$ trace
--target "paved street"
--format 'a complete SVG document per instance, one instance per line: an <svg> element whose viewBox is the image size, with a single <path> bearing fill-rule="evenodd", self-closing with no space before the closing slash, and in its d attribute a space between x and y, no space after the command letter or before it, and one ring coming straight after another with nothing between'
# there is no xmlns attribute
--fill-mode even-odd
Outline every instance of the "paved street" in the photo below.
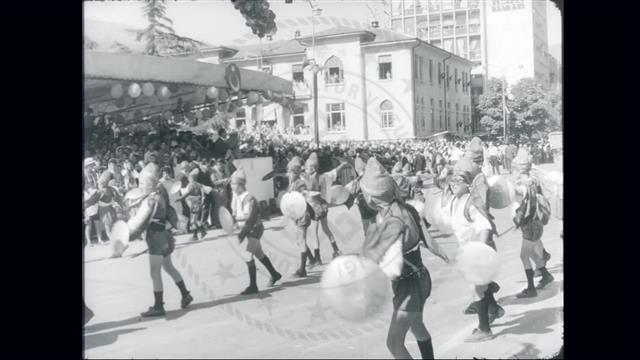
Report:
<svg viewBox="0 0 640 360"><path fill-rule="evenodd" d="M292 227L284 218L278 217L266 222L263 246L275 266L284 276L281 284L267 289L268 271L257 261L260 294L252 296L237 296L248 284L246 266L238 252L236 236L228 237L219 230L210 232L204 240L191 243L189 235L178 236L174 260L195 300L187 310L180 309L180 293L167 274L163 272L166 317L149 319L138 316L153 302L146 243L134 241L122 258L110 259L108 246L86 247L85 252L85 302L96 314L84 329L85 357L90 358L238 358L246 357L285 358L391 358L385 344L391 305L375 319L359 324L343 321L333 314L322 298L319 282L323 266L312 270L308 278L300 280L290 278L300 260L294 242ZM432 336L436 358L536 358L553 356L563 344L563 243L560 237L561 221L554 217L545 229L543 243L552 256L547 267L556 279L535 298L518 299L514 296L527 286L519 255L522 234L513 230L508 209L493 211L500 236L496 241L502 265L498 281L502 288L496 298L506 310L506 315L493 323L494 340L478 344L464 344L463 339L477 324L477 316L461 314L470 300L469 286L454 264L446 264L423 250L423 259L431 274L434 288L425 308L425 322ZM357 209L342 206L330 209L330 224L344 253L357 253L362 244L363 234ZM452 236L433 231L433 235L452 258L456 254L457 243ZM321 233L321 250L324 262L330 261L331 249L327 239ZM407 334L407 347L415 358L420 355L413 335Z"/></svg>

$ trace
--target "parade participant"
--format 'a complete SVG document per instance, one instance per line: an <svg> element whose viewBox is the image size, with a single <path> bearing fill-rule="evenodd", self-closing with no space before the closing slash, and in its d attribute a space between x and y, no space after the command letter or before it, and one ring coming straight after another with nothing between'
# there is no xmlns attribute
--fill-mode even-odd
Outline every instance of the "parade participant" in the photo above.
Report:
<svg viewBox="0 0 640 360"><path fill-rule="evenodd" d="M499 150L496 144L498 143L494 143L490 145L488 149L489 161L492 168L493 175L500 174L500 169Z"/></svg>
<svg viewBox="0 0 640 360"><path fill-rule="evenodd" d="M296 230L296 241L300 254L300 265L298 269L293 275L297 277L306 277L306 263L307 259L313 260L313 257L307 244L307 231L312 219L314 210L311 207L307 201L305 214L300 218L295 220ZM294 156L287 165L289 184L288 191L296 191L302 193L306 198L307 190L306 182L301 178L302 166L301 158Z"/></svg>
<svg viewBox="0 0 640 360"><path fill-rule="evenodd" d="M448 206L451 212L451 221L454 232L459 242L463 244L468 241L481 241L497 251L493 238L496 231L491 217L487 211L487 204L488 185L479 167L470 158L465 156L460 159L453 168L453 173L450 179L449 188L453 196ZM478 314L479 325L465 341L470 342L477 342L489 340L493 337L490 324L494 320L504 315L504 309L495 302L494 293L500 289L497 284L491 282L487 284L474 286L474 301L464 313L470 313L470 307ZM474 235L468 239L470 234Z"/></svg>
<svg viewBox="0 0 640 360"><path fill-rule="evenodd" d="M369 207L366 203L360 187L360 181L363 177L366 166L366 163L358 156L355 161L355 170L358 176L358 177L345 187L351 192L349 198L345 203L345 204L349 210L355 203L357 205L360 214L363 227L363 231L366 237L369 226L375 219L377 212Z"/></svg>
<svg viewBox="0 0 640 360"><path fill-rule="evenodd" d="M341 254L334 236L329 227L327 218L328 214L328 205L329 193L332 183L336 181L337 175L348 163L342 162L335 168L320 175L318 172L319 163L317 153L313 151L305 163L306 171L302 177L306 184L306 190L309 191L307 201L313 209L314 213L312 220L315 224L315 232L314 255L312 261L312 265L320 265L321 263L319 244L319 228L321 224L324 233L328 237L333 250L333 259Z"/></svg>
<svg viewBox="0 0 640 360"><path fill-rule="evenodd" d="M108 171L104 171L98 181L98 191L93 194L90 198L85 201L85 206L89 207L96 204L98 205L98 215L103 225L108 238L110 238L110 233L112 225L117 219L117 215L114 206L115 203L120 203L119 193L113 187L109 186L109 182L113 179L112 173Z"/></svg>
<svg viewBox="0 0 640 360"><path fill-rule="evenodd" d="M230 182L230 178L225 176L221 162L214 159L211 159L212 164L210 177L213 189L212 191L213 201L211 215L211 221L214 228L221 228L218 213L219 208L226 206L227 202L226 193L226 189Z"/></svg>
<svg viewBox="0 0 640 360"><path fill-rule="evenodd" d="M190 218L190 224L194 226L192 241L198 241L198 231L203 238L208 234L202 222L202 208L205 195L203 185L202 185L196 181L199 171L198 166L192 163L187 168L188 178L181 178L182 186L180 190L180 195L176 197L176 201L181 201L184 199L189 210Z"/></svg>
<svg viewBox="0 0 640 360"><path fill-rule="evenodd" d="M523 198L519 203L513 203L513 220L517 228L521 229L523 236L520 258L524 266L527 283L527 288L517 295L518 298L537 297L537 290L542 289L555 279L546 268L546 263L550 256L544 249L541 238L543 233L543 228L548 222L550 215L550 209L549 202L542 193L542 189L537 179L529 176L531 165L528 155L525 150L521 149L513 161L515 176L515 182ZM534 287L534 271L531 265L532 259L542 276L539 285Z"/></svg>
<svg viewBox="0 0 640 360"><path fill-rule="evenodd" d="M159 169L156 164L148 164L141 172L139 178L139 187L131 191L128 195L132 200L132 206L140 207L135 217L129 220L128 225L130 232L130 238L135 238L146 230L145 239L148 247L150 266L150 271L154 296L154 304L145 312L141 313L142 317L161 316L165 314L163 299L163 283L160 270L164 269L171 277L182 294L181 307L186 308L193 300L184 283L182 276L172 263L171 255L175 247L175 240L170 232L166 230L165 224L169 221L173 227L177 227L177 217L174 210L170 207L167 191L158 183Z"/></svg>
<svg viewBox="0 0 640 360"><path fill-rule="evenodd" d="M256 269L254 258L255 256L266 267L270 274L269 286L273 286L283 276L276 271L267 255L263 251L261 245L260 240L264 232L264 227L260 219L259 210L259 202L246 190L246 176L243 168L239 167L231 176L231 186L233 191L234 197L232 201L232 213L241 228L238 239L241 244L246 240L245 257L248 269L250 284L241 294L243 295L254 294L258 292L258 288L256 282Z"/></svg>
<svg viewBox="0 0 640 360"><path fill-rule="evenodd" d="M413 168L416 174L419 175L426 171L426 161L425 156L422 154L423 150L420 146L414 157Z"/></svg>
<svg viewBox="0 0 640 360"><path fill-rule="evenodd" d="M85 226L85 235L87 243L90 247L93 245L91 241L91 231L93 227L95 229L99 244L106 244L106 242L102 240L102 232L103 228L98 215L98 203L94 203L91 205L85 206L85 216L84 220ZM96 188L89 185L90 184L85 183L84 198L85 203L97 192Z"/></svg>
<svg viewBox="0 0 640 360"><path fill-rule="evenodd" d="M123 161L123 169L121 170L121 174L123 179L123 183L125 191L127 191L137 187L137 179L138 173L133 167L131 160L128 159Z"/></svg>
<svg viewBox="0 0 640 360"><path fill-rule="evenodd" d="M387 347L395 359L412 359L405 345L406 334L410 329L416 338L422 359L434 359L434 353L431 335L424 324L423 311L426 300L430 296L432 283L429 272L422 262L419 243L423 242L431 252L448 262L448 258L420 223L419 216L411 211L410 206L405 204L399 195L397 184L378 161L372 158L368 162L360 183L362 193L368 205L378 211L375 220L367 234L363 248L363 255L379 264L383 270L392 280L393 302L393 312L387 337Z"/></svg>

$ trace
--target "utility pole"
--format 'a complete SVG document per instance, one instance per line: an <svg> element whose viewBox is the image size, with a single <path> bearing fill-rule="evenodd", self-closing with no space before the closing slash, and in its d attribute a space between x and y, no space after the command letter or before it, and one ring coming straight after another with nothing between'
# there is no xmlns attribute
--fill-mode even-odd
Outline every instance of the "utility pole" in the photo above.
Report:
<svg viewBox="0 0 640 360"><path fill-rule="evenodd" d="M505 93L506 83L506 79L507 78L503 77L502 86L502 100L503 114L504 128L503 139L505 144L509 143L508 142L507 133L507 128L508 124L507 117L506 96Z"/></svg>

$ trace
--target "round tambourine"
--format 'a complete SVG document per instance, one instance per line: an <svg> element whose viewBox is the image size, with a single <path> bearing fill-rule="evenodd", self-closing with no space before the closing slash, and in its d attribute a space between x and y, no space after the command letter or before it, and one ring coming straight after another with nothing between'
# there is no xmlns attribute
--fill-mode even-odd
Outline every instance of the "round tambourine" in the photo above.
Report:
<svg viewBox="0 0 640 360"><path fill-rule="evenodd" d="M350 194L346 187L342 185L335 185L331 187L330 191L330 195L331 201L329 202L333 205L341 205L345 203L349 198Z"/></svg>
<svg viewBox="0 0 640 360"><path fill-rule="evenodd" d="M488 202L491 208L498 209L503 209L507 207L514 201L515 197L515 187L510 180L509 180L504 176L496 175L488 178L487 182L489 186Z"/></svg>
<svg viewBox="0 0 640 360"><path fill-rule="evenodd" d="M487 245L479 241L468 241L462 245L456 258L458 266L466 280L476 285L484 285L490 283L498 275L499 269L499 260L496 251Z"/></svg>
<svg viewBox="0 0 640 360"><path fill-rule="evenodd" d="M280 208L283 215L288 218L295 220L300 218L304 216L306 211L307 204L304 196L300 192L292 191L283 195L280 204Z"/></svg>
<svg viewBox="0 0 640 360"><path fill-rule="evenodd" d="M240 68L235 64L228 64L225 70L225 79L229 87L232 92L237 93L240 91L241 85Z"/></svg>
<svg viewBox="0 0 640 360"><path fill-rule="evenodd" d="M110 235L111 244L112 252L112 257L121 257L129 245L130 231L128 226L126 222L120 220L115 222L111 230Z"/></svg>
<svg viewBox="0 0 640 360"><path fill-rule="evenodd" d="M231 234L234 232L235 228L235 223L233 218L229 211L224 207L220 207L218 212L220 224L222 225L222 227L227 234Z"/></svg>

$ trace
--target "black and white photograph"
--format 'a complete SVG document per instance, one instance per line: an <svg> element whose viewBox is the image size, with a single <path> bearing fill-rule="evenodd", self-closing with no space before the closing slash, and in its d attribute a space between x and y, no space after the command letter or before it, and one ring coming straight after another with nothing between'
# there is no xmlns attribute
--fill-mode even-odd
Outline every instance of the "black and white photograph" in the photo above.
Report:
<svg viewBox="0 0 640 360"><path fill-rule="evenodd" d="M82 2L83 112L83 184L83 354L86 359L228 359L257 358L308 359L564 359L563 116L563 0L209 0L195 1L137 0Z"/></svg>

